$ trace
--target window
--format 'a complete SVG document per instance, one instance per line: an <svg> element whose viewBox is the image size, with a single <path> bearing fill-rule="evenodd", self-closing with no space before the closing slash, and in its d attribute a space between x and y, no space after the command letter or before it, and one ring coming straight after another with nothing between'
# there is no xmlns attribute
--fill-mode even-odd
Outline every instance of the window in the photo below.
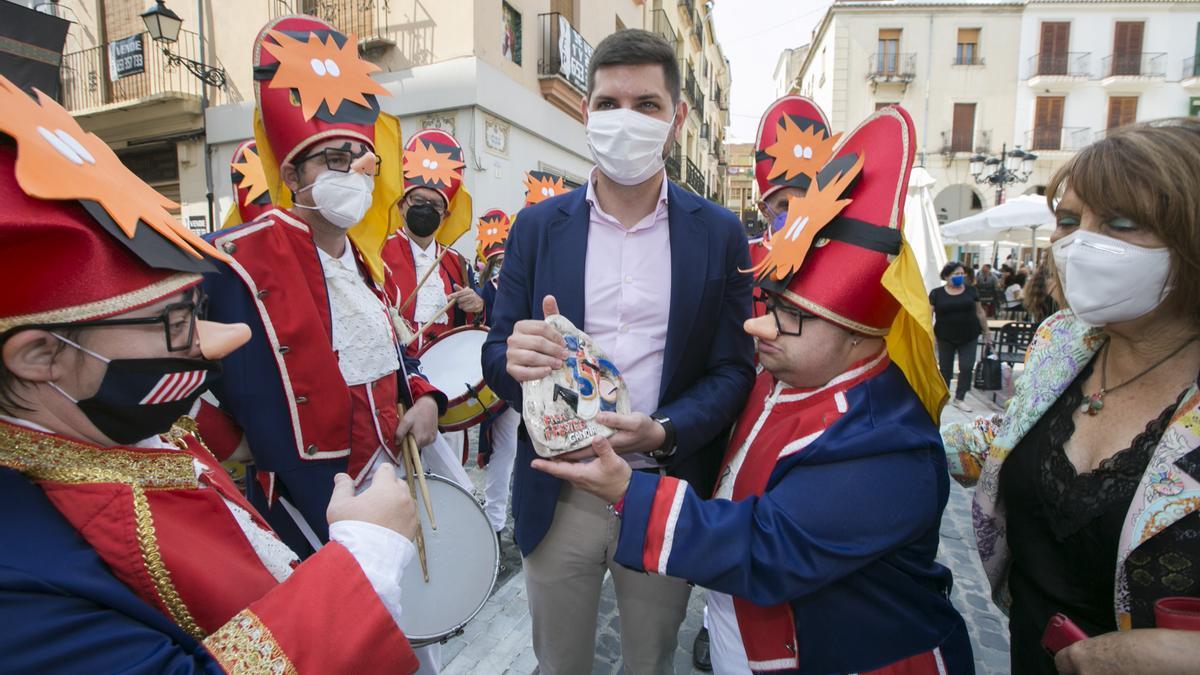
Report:
<svg viewBox="0 0 1200 675"><path fill-rule="evenodd" d="M1141 74L1141 69L1144 29L1144 22L1117 21L1114 27L1114 44L1111 68L1109 74L1136 76Z"/></svg>
<svg viewBox="0 0 1200 675"><path fill-rule="evenodd" d="M1038 75L1068 75L1068 58L1070 22L1041 22L1040 51L1038 57Z"/></svg>
<svg viewBox="0 0 1200 675"><path fill-rule="evenodd" d="M880 74L894 75L898 72L899 54L899 45L901 29L879 29L878 40L876 72Z"/></svg>
<svg viewBox="0 0 1200 675"><path fill-rule="evenodd" d="M953 111L953 125L951 137L951 152L971 152L973 147L974 127L976 107L976 103L955 103Z"/></svg>
<svg viewBox="0 0 1200 675"><path fill-rule="evenodd" d="M508 3L502 2L502 40L501 51L503 57L518 65L521 65L521 49L522 43L521 34L521 14Z"/></svg>
<svg viewBox="0 0 1200 675"><path fill-rule="evenodd" d="M1032 150L1060 150L1062 146L1062 131L1065 97L1036 97Z"/></svg>
<svg viewBox="0 0 1200 675"><path fill-rule="evenodd" d="M1138 100L1137 96L1127 97L1110 97L1108 106L1107 129L1113 129L1130 124L1136 121L1136 117Z"/></svg>
<svg viewBox="0 0 1200 675"><path fill-rule="evenodd" d="M976 65L980 64L978 49L979 40L981 29L977 28L959 28L956 48L955 65Z"/></svg>

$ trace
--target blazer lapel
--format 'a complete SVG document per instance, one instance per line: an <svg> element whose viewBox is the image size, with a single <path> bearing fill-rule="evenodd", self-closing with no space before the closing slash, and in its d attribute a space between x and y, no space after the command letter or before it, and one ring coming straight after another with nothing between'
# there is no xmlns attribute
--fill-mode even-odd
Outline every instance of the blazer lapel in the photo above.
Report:
<svg viewBox="0 0 1200 675"><path fill-rule="evenodd" d="M537 253L549 259L551 269L550 286L555 296L560 313L582 330L585 317L585 266L590 215L590 207L585 198L586 189L581 188L572 192L577 198L558 207L562 217L549 227L548 249ZM542 319L542 296L532 298L532 316Z"/></svg>
<svg viewBox="0 0 1200 675"><path fill-rule="evenodd" d="M707 276L708 254L708 232L699 216L700 202L672 183L668 185L668 212L670 239L671 285L669 319L660 389L660 401L665 397L670 383L678 367L700 306Z"/></svg>

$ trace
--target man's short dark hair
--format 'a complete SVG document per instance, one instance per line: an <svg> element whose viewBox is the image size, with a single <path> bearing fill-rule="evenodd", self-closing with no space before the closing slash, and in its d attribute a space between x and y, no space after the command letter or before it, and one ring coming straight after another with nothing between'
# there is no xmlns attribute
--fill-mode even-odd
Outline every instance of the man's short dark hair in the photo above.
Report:
<svg viewBox="0 0 1200 675"><path fill-rule="evenodd" d="M624 29L611 34L602 40L596 48L590 60L587 83L589 100L594 87L595 73L600 68L619 65L634 65L657 64L662 66L665 84L673 103L678 103L681 91L681 80L680 71L674 48L662 37L655 33L639 29Z"/></svg>

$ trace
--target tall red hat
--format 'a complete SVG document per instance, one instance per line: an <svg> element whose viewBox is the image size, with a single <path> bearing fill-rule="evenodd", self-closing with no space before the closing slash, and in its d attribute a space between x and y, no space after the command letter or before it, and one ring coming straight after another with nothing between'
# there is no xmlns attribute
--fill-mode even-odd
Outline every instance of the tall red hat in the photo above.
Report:
<svg viewBox="0 0 1200 675"><path fill-rule="evenodd" d="M524 207L528 207L555 196L570 192L571 188L567 187L563 177L545 171L535 170L526 173L524 180L526 191Z"/></svg>
<svg viewBox="0 0 1200 675"><path fill-rule="evenodd" d="M903 209L915 148L915 129L905 109L892 105L873 114L838 145L831 160L815 175L815 185L802 197L792 197L783 226L763 239L768 254L752 269L760 286L795 305L850 330L870 335L886 335L901 306L881 282L885 271L901 250Z"/></svg>
<svg viewBox="0 0 1200 675"><path fill-rule="evenodd" d="M829 160L839 135L831 135L828 119L813 100L797 95L789 95L775 101L764 113L760 121L755 147L756 151L755 175L761 199L765 199L780 188L787 187L808 188L813 176Z"/></svg>
<svg viewBox="0 0 1200 675"><path fill-rule="evenodd" d="M430 188L438 192L443 198L448 209L461 187L463 180L464 154L460 145L452 135L444 131L436 129L424 129L411 136L404 148L404 185L405 191L418 187Z"/></svg>
<svg viewBox="0 0 1200 675"><path fill-rule="evenodd" d="M502 209L491 209L481 216L478 223L478 246L482 259L487 260L504 252L507 237L511 228L511 222L509 217Z"/></svg>
<svg viewBox="0 0 1200 675"><path fill-rule="evenodd" d="M334 138L362 141L374 149L374 125L380 109L376 96L389 93L369 75L381 68L358 56L357 35L344 35L322 20L308 15L292 15L273 20L265 25L256 39L253 52L254 90L270 150L257 148L263 158L273 158L279 166L290 162L314 143Z"/></svg>
<svg viewBox="0 0 1200 675"><path fill-rule="evenodd" d="M121 314L177 294L201 281L199 274L215 270L208 258L227 259L168 213L179 206L159 194L129 171L101 139L82 130L67 111L39 91L36 102L4 77L0 78L0 172L0 280L0 333L24 325L86 321Z"/></svg>
<svg viewBox="0 0 1200 675"><path fill-rule="evenodd" d="M261 160L258 154L255 141L249 139L237 146L230 164L231 179L241 222L246 223L250 222L272 207L268 183Z"/></svg>

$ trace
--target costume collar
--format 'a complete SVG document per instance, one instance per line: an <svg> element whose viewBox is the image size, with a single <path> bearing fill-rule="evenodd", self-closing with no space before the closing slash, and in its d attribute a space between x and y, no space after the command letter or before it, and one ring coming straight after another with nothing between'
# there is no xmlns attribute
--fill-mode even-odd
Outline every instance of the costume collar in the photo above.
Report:
<svg viewBox="0 0 1200 675"><path fill-rule="evenodd" d="M776 389L777 395L776 402L781 403L796 402L816 397L821 394L836 390L844 391L868 379L877 375L887 368L890 363L886 349L882 349L877 354L854 363L847 370L831 379L827 384L817 387L789 387L781 381L777 381Z"/></svg>

